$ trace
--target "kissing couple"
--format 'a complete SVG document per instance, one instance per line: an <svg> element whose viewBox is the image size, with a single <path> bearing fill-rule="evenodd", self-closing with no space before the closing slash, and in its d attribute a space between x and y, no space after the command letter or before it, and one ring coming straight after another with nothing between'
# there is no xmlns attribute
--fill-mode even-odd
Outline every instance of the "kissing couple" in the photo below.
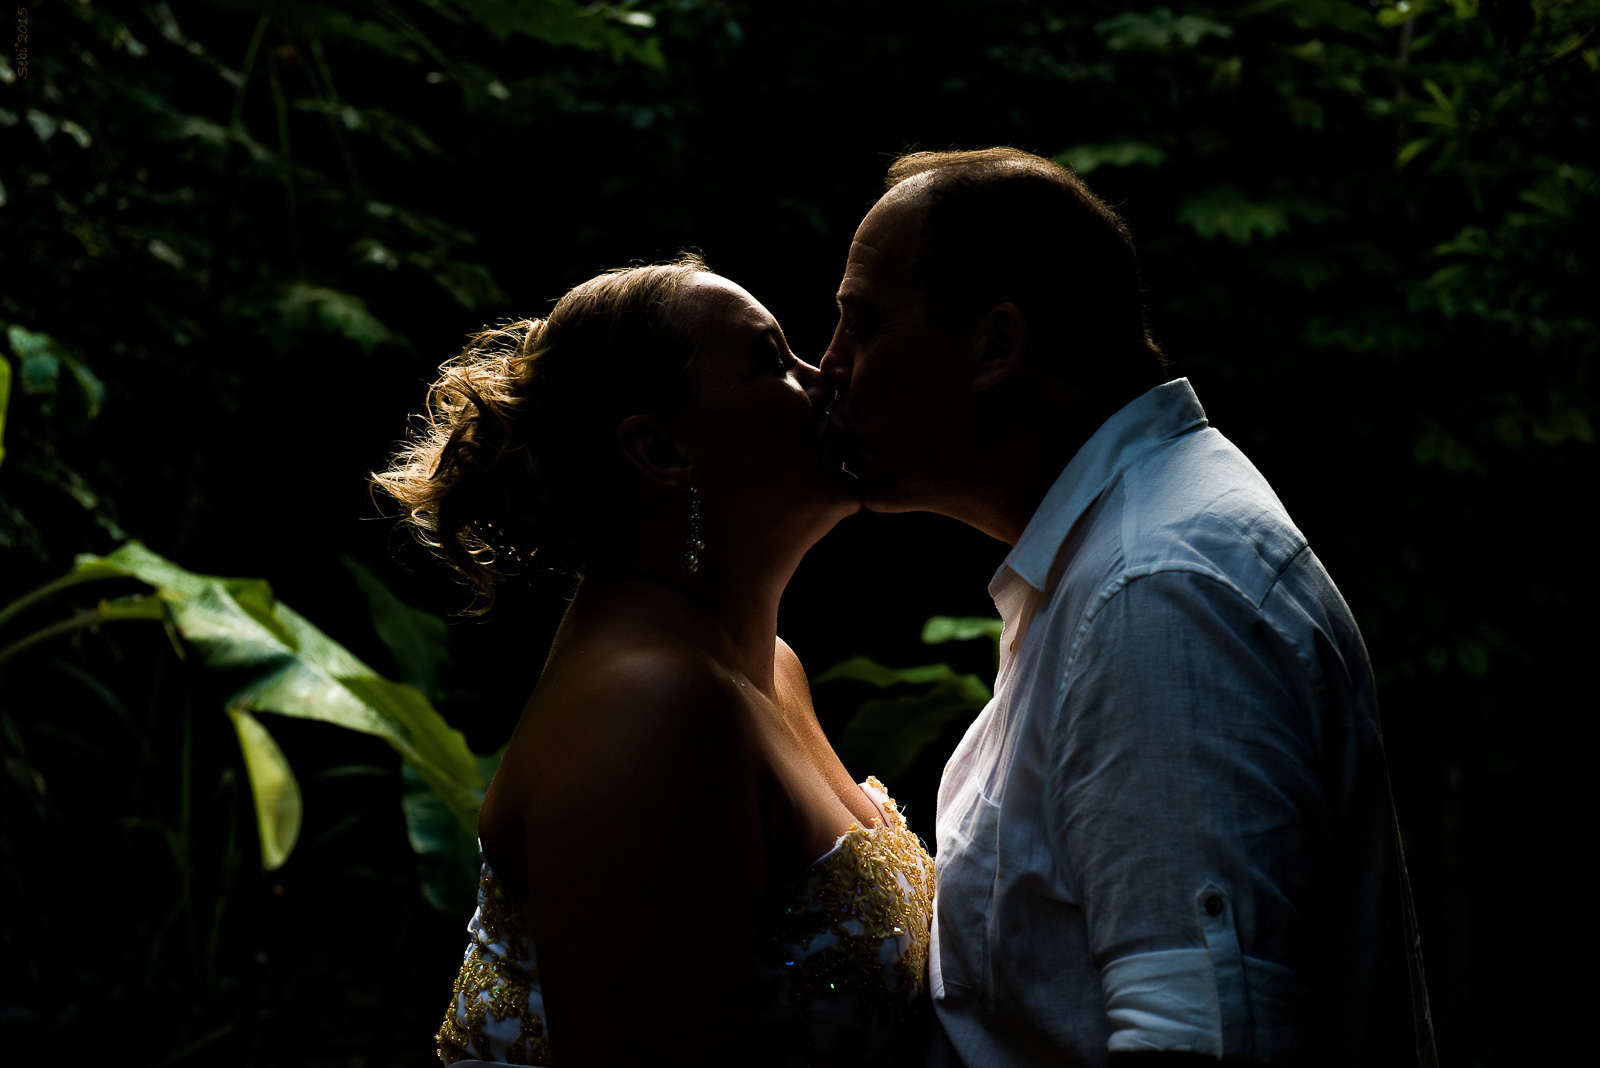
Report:
<svg viewBox="0 0 1600 1068"><path fill-rule="evenodd" d="M481 807L479 907L437 1044L444 1065L1085 1066L1229 1062L1310 1065L1432 1064L1431 1031L1367 655L1347 604L1263 477L1208 420L1187 379L1173 379L1145 327L1135 249L1122 219L1065 166L1011 148L903 155L854 236L838 291L839 327L816 367L793 355L776 320L752 295L692 257L605 273L571 289L545 318L485 330L440 371L423 423L374 481L403 506L405 521L491 605L496 584L538 562L582 577ZM860 507L948 515L1013 546L989 587L1004 623L994 696L951 755L940 787L932 858L878 781L843 766L817 723L801 662L776 633L779 600L805 551Z"/></svg>

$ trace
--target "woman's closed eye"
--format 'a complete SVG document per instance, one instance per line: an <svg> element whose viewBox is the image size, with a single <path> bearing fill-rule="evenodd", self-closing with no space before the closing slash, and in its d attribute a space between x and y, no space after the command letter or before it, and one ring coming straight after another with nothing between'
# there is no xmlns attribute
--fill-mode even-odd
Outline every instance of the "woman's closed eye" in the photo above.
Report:
<svg viewBox="0 0 1600 1068"><path fill-rule="evenodd" d="M774 372L781 376L787 375L796 361L792 353L784 343L773 333L765 333L757 340L753 350L757 369L764 373Z"/></svg>

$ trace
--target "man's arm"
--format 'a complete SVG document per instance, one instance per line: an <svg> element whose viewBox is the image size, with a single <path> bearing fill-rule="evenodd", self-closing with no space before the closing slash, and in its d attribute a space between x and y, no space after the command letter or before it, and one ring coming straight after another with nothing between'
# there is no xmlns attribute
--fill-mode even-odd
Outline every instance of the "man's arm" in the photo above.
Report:
<svg viewBox="0 0 1600 1068"><path fill-rule="evenodd" d="M1134 577L1109 597L1089 622L1069 668L1053 734L1052 779L1047 792L1053 844L1088 924L1090 948L1101 975L1114 1055L1131 1057L1186 1054L1276 1062L1298 1055L1306 1008L1303 905L1314 864L1313 845L1327 808L1315 772L1317 735L1304 672L1293 651L1250 601L1228 584L1202 573L1174 571Z"/></svg>

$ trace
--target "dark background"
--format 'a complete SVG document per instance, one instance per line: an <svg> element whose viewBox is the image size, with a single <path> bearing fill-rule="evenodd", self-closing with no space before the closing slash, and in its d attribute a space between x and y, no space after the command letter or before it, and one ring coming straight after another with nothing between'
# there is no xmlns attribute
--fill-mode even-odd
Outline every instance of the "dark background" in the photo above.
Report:
<svg viewBox="0 0 1600 1068"><path fill-rule="evenodd" d="M0 71L0 309L10 381L0 465L0 600L8 600L133 537L194 572L265 577L277 595L380 671L397 671L343 557L364 563L414 606L452 617L466 594L382 519L365 488L440 362L483 322L539 314L568 286L604 268L696 248L779 316L797 353L815 362L826 346L848 240L898 150L1009 144L1065 159L1126 216L1141 247L1155 336L1194 384L1213 422L1262 468L1353 605L1376 666L1442 1048L1451 1065L1535 1064L1555 1055L1576 996L1561 984L1586 915L1565 888L1579 844L1581 673L1593 648L1587 500L1593 500L1596 20L1597 2L1289 0L1159 7L1084 0L757 3L663 0L581 8L567 0L107 3L32 4ZM302 784L306 826L286 866L263 873L239 747L222 709L229 691L155 622L76 627L0 662L4 759L0 1046L19 1065L69 1053L141 1064L424 1065L463 945L464 921L422 901L401 815L398 759L380 741L310 721L264 716ZM923 647L917 635L929 615L993 615L985 587L1005 547L935 516L852 517L807 557L784 602L781 630L813 673L856 653L899 667L939 660L979 674L993 670L986 642ZM498 749L535 678L562 601L533 586L510 590L489 620L452 618L441 711L479 753ZM958 719L891 787L927 839L939 767L966 721ZM5 622L4 645L94 605L104 591L82 586ZM818 687L818 714L835 737L866 693L846 683ZM639 989L668 980L639 931Z"/></svg>

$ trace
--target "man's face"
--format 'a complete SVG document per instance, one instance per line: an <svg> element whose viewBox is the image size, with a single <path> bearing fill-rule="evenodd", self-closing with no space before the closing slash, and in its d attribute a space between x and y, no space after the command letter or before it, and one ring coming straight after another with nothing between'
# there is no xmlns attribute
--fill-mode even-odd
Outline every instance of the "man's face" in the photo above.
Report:
<svg viewBox="0 0 1600 1068"><path fill-rule="evenodd" d="M876 511L936 510L940 497L949 491L949 457L958 444L972 396L970 377L962 374L981 339L969 331L945 332L930 321L926 301L913 276L923 214L921 197L896 190L886 195L865 217L854 238L837 296L841 318L821 365L824 384L839 393L830 410L829 445L858 478L863 504Z"/></svg>

